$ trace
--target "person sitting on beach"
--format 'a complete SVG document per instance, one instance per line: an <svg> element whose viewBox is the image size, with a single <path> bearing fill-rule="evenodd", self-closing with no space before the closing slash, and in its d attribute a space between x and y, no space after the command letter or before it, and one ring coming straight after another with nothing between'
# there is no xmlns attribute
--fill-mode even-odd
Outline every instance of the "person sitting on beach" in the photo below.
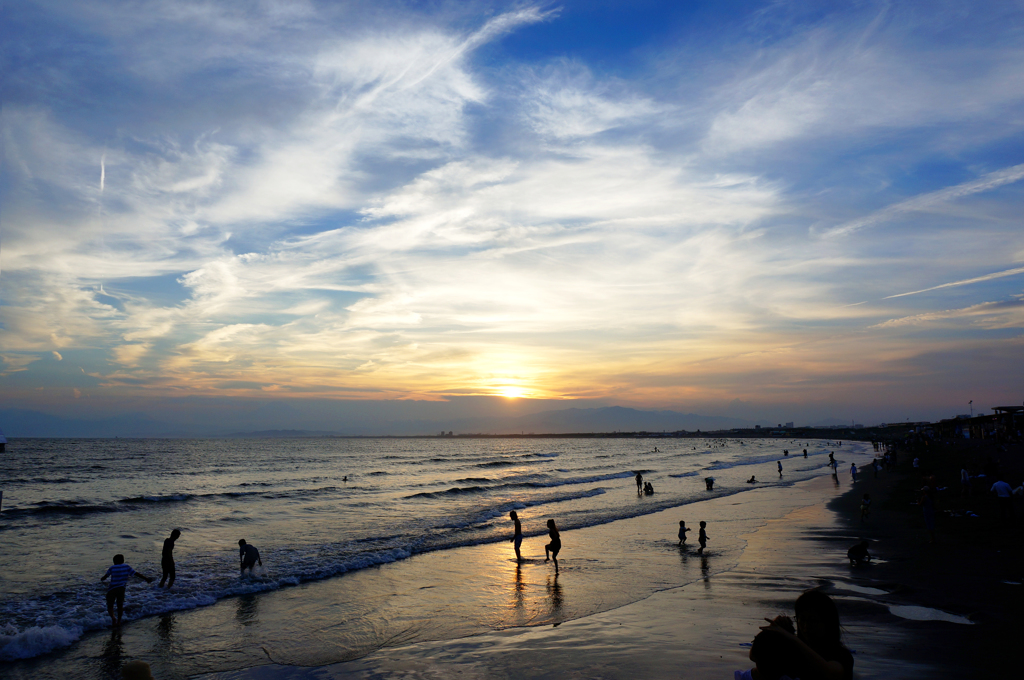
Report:
<svg viewBox="0 0 1024 680"><path fill-rule="evenodd" d="M686 541L686 533L691 530L685 526L685 521L680 519L679 526L678 537L679 539L678 544L681 545Z"/></svg>
<svg viewBox="0 0 1024 680"><path fill-rule="evenodd" d="M133 576L144 580L148 583L152 583L153 579L145 576L124 563L124 556L116 553L113 557L113 564L99 580L104 581L109 577L111 580L106 595L107 608L113 627L119 627L122 622L127 581ZM115 601L117 606L117 615L115 619L114 610Z"/></svg>
<svg viewBox="0 0 1024 680"><path fill-rule="evenodd" d="M745 671L735 671L733 680L794 680L797 669L795 660L799 657L794 641L774 631L764 629L754 638L749 655L750 660L755 662L755 668Z"/></svg>
<svg viewBox="0 0 1024 680"><path fill-rule="evenodd" d="M521 562L522 558L521 557L520 550L523 538L521 523L516 512L514 510L510 512L510 517L514 523L514 534L510 542L513 542L517 562Z"/></svg>
<svg viewBox="0 0 1024 680"><path fill-rule="evenodd" d="M841 630L838 609L830 597L819 590L814 589L804 592L795 602L796 628L797 632L795 636L791 633L792 623L788 617L782 616L767 620L769 625L762 626L762 630L773 630L795 642L797 676L802 680L852 680L854 660L852 654L841 642Z"/></svg>
<svg viewBox="0 0 1024 680"><path fill-rule="evenodd" d="M708 477L704 479L706 486L706 490L710 491L714 489L713 488L715 480L713 477Z"/></svg>
<svg viewBox="0 0 1024 680"><path fill-rule="evenodd" d="M864 522L868 516L870 512L870 506L871 502L869 494L865 493L863 495L860 507L861 515L861 521Z"/></svg>
<svg viewBox="0 0 1024 680"><path fill-rule="evenodd" d="M262 563L258 549L254 546L246 543L245 539L240 539L238 543L240 550L240 576L244 576L246 569L249 569L251 577L253 568L257 563L262 567Z"/></svg>
<svg viewBox="0 0 1024 680"><path fill-rule="evenodd" d="M644 486L644 494L646 495L650 495L654 493L654 489L652 483L648 482L646 482Z"/></svg>
<svg viewBox="0 0 1024 680"><path fill-rule="evenodd" d="M545 545L546 561L553 558L557 573L558 567L557 556L561 548L560 534L553 519L548 519L546 523L549 531L550 542Z"/></svg>
<svg viewBox="0 0 1024 680"><path fill-rule="evenodd" d="M164 587L165 580L167 580L166 588L171 588L175 579L175 564L173 558L173 550L175 542L181 535L180 530L176 529L171 532L169 539L165 539L163 546L161 559L162 575L158 587Z"/></svg>
<svg viewBox="0 0 1024 680"><path fill-rule="evenodd" d="M752 474L751 478L746 481L746 483L751 484L757 483L756 477L753 475Z"/></svg>
<svg viewBox="0 0 1024 680"><path fill-rule="evenodd" d="M699 521L699 532L698 539L700 547L698 550L698 554L702 555L707 543L708 539L706 532L706 521Z"/></svg>
<svg viewBox="0 0 1024 680"><path fill-rule="evenodd" d="M859 566L864 563L869 562L872 558L868 551L868 541L865 540L849 548L847 555L850 562L851 566Z"/></svg>

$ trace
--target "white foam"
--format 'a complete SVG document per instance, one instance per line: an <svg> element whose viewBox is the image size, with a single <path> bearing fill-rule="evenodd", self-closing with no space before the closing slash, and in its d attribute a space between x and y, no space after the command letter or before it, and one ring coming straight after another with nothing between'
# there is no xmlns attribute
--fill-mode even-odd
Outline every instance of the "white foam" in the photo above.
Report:
<svg viewBox="0 0 1024 680"><path fill-rule="evenodd" d="M838 583L834 585L837 589L846 590L863 594L872 595L884 595L888 594L888 591L870 587L856 585L854 584Z"/></svg>
<svg viewBox="0 0 1024 680"><path fill-rule="evenodd" d="M925 621L944 621L961 624L973 625L973 622L968 618L942 611L937 609L913 605L893 605L888 607L891 613L901 618L912 620Z"/></svg>
<svg viewBox="0 0 1024 680"><path fill-rule="evenodd" d="M7 660L25 659L47 653L59 648L66 647L78 640L82 633L82 629L78 627L67 629L59 626L33 627L20 631L13 625L7 624L0 631L0 659Z"/></svg>

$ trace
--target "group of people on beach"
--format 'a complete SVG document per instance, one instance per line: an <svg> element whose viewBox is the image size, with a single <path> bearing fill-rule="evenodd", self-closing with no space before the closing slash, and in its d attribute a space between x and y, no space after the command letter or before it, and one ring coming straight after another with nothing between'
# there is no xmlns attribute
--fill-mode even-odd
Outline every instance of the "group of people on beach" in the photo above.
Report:
<svg viewBox="0 0 1024 680"><path fill-rule="evenodd" d="M124 554L117 554L113 556L113 564L100 579L101 582L110 578L106 595L107 610L114 628L120 627L122 622L127 583L133 576L152 584L153 579L135 570L125 562ZM168 538L164 540L161 557L162 576L157 587L170 589L174 584L176 573L173 552L176 540L181 536L180 530L174 529ZM262 561L258 549L243 539L239 539L240 578L248 568L251 577L253 568L258 564L262 567Z"/></svg>
<svg viewBox="0 0 1024 680"><path fill-rule="evenodd" d="M553 560L556 573L558 572L558 565L557 556L561 549L561 543L560 534L554 520L549 518L546 524L548 528L550 542L545 545L545 562ZM522 562L521 547L523 539L522 526L517 513L515 510L509 512L510 518L514 524L514 535L509 541L513 543L517 562Z"/></svg>

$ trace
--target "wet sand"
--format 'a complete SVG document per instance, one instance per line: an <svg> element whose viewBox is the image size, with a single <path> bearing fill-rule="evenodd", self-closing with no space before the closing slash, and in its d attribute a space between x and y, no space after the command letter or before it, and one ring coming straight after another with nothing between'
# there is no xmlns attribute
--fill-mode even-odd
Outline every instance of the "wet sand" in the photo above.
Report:
<svg viewBox="0 0 1024 680"><path fill-rule="evenodd" d="M944 598L937 598L907 573L906 550L914 550L913 524L893 521L896 544L876 543L872 548L883 560L867 568L851 568L844 553L864 532L885 530L860 526L858 517L851 520L864 490L883 497L888 481L862 478L852 490L847 482L837 488L828 475L789 489L788 500L795 506L782 518L752 526L741 538L746 544L733 564L718 563L728 550L698 557L694 546L673 556L678 566L697 578L691 583L654 593L644 599L572 621L572 599L594 584L575 584L572 552L566 554L555 591L550 582L526 582L519 591L514 585L505 606L516 610L518 597L535 598L554 625L510 629L448 640L401 644L352 661L311 668L269 664L237 672L203 675L204 680L304 680L312 678L537 678L730 677L732 671L750 667L747 644L755 634L762 618L789 612L796 597L807 588L822 587L837 600L845 631L845 642L855 654L856 678L979 677L980 668L963 642L980 640L987 626L971 621L980 615ZM668 528L681 512L674 510L622 523L638 535ZM729 518L732 499L711 500L686 512L741 523L749 520ZM778 489L744 494L744 504L783 501ZM640 552L635 557L651 569L666 569L668 565ZM564 541L581 549L583 539ZM998 602L985 602L988 610L999 607ZM715 522L707 529L713 540Z"/></svg>

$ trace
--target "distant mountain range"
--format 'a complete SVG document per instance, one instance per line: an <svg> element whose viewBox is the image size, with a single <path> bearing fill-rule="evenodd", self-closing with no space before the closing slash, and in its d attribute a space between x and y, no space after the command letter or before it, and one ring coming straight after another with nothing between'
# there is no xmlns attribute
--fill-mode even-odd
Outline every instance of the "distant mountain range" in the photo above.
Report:
<svg viewBox="0 0 1024 680"><path fill-rule="evenodd" d="M335 427L264 429L246 428L245 423L225 424L221 429L197 424L163 422L137 412L99 420L65 418L23 409L0 409L0 425L9 437L163 437L256 436L260 437L412 435L431 435L451 431L457 434L556 434L593 432L676 431L716 430L751 427L756 423L744 419L662 410L652 411L614 406L610 407L550 410L519 416L481 416L452 419L389 420L381 418L372 423L359 420L331 423ZM774 423L758 422L761 426L774 426Z"/></svg>

